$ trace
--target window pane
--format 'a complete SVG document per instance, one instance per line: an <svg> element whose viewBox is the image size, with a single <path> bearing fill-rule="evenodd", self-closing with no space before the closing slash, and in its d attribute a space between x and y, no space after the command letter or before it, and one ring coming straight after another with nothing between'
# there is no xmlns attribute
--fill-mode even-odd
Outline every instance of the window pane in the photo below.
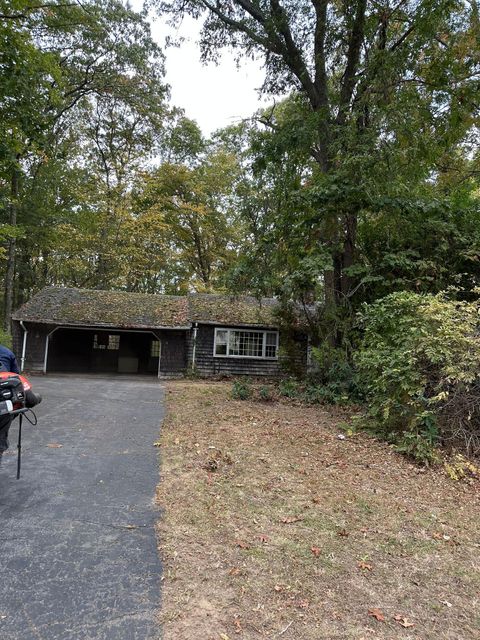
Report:
<svg viewBox="0 0 480 640"><path fill-rule="evenodd" d="M236 331L230 331L230 355L234 355L246 357L262 357L263 341L263 333L258 332Z"/></svg>
<svg viewBox="0 0 480 640"><path fill-rule="evenodd" d="M230 331L229 338L229 355L240 355L240 332L236 331Z"/></svg>
<svg viewBox="0 0 480 640"><path fill-rule="evenodd" d="M120 340L120 336L118 335L109 335L108 338L108 349L111 350L118 350L119 348Z"/></svg>
<svg viewBox="0 0 480 640"><path fill-rule="evenodd" d="M215 355L227 355L227 342L228 332L225 330L216 330L215 343L216 344L215 351Z"/></svg>
<svg viewBox="0 0 480 640"><path fill-rule="evenodd" d="M159 357L160 353L160 341L158 340L152 340L151 345L151 354L150 352L151 357L155 357L153 358Z"/></svg>
<svg viewBox="0 0 480 640"><path fill-rule="evenodd" d="M106 344L104 343L99 341L99 337L98 334L94 334L93 345L93 349L97 349L95 350L102 349L106 349Z"/></svg>
<svg viewBox="0 0 480 640"><path fill-rule="evenodd" d="M277 358L277 342L278 334L275 332L268 332L266 335L266 342L265 357L270 358Z"/></svg>

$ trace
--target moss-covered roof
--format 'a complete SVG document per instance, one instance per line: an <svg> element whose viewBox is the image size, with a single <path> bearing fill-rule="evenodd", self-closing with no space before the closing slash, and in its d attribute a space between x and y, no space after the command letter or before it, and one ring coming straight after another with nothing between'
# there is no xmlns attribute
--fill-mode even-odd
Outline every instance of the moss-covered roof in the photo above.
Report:
<svg viewBox="0 0 480 640"><path fill-rule="evenodd" d="M189 302L189 317L192 322L233 325L248 325L274 327L278 325L278 321L274 315L274 311L278 304L277 300L270 298L259 299L247 296L232 296L212 294L190 294L188 298Z"/></svg>
<svg viewBox="0 0 480 640"><path fill-rule="evenodd" d="M93 290L70 288L48 287L36 294L13 314L13 319L43 323L73 325L87 325L132 328L183 327L189 326L187 301L185 297L134 293L118 291Z"/></svg>
<svg viewBox="0 0 480 640"><path fill-rule="evenodd" d="M12 315L13 319L34 322L61 325L98 326L128 328L187 328L194 322L242 326L251 326L274 327L278 325L273 312L277 303L274 299L266 299L258 300L252 297L236 297L212 294L191 294L187 296L174 296L145 294L116 291L93 290L73 288L47 287L35 295Z"/></svg>

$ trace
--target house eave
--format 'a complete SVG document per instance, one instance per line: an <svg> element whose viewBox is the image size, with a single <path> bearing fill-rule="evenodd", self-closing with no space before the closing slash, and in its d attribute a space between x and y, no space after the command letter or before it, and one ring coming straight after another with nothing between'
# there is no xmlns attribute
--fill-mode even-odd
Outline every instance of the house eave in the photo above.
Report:
<svg viewBox="0 0 480 640"><path fill-rule="evenodd" d="M28 318L16 316L12 316L12 320L38 324L43 324L63 328L88 328L92 329L99 328L105 329L138 330L189 330L193 327L191 324L187 325L140 325L142 324L128 325L119 323L115 324L109 323L72 323L36 318Z"/></svg>
<svg viewBox="0 0 480 640"><path fill-rule="evenodd" d="M208 325L220 327L230 327L251 328L266 329L279 330L279 326L271 324L247 323L240 323L221 321L214 321L196 320L192 322L202 325Z"/></svg>

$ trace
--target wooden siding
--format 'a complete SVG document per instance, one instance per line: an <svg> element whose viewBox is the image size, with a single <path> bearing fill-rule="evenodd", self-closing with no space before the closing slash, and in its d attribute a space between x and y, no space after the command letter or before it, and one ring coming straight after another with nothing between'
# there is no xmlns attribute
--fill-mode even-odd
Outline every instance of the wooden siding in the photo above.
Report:
<svg viewBox="0 0 480 640"><path fill-rule="evenodd" d="M160 375L170 376L171 375L175 376L184 374L187 366L187 352L186 345L187 331L163 331L155 331L161 341Z"/></svg>
<svg viewBox="0 0 480 640"><path fill-rule="evenodd" d="M277 376L284 371L286 363L280 358L276 360L271 360L251 358L225 357L217 357L213 356L215 330L216 326L198 324L195 355L195 369L202 376L207 376L223 374L232 375ZM306 338L302 337L298 351L298 362L302 368L306 368L307 346ZM188 337L188 362L191 367L193 356L193 330ZM280 347L283 340L280 334Z"/></svg>
<svg viewBox="0 0 480 640"><path fill-rule="evenodd" d="M36 323L24 322L25 326L28 332L24 368L25 372L39 372L43 371L46 340L47 335L53 330L54 326ZM23 344L23 337L24 333L18 321L12 321L13 349L20 367Z"/></svg>

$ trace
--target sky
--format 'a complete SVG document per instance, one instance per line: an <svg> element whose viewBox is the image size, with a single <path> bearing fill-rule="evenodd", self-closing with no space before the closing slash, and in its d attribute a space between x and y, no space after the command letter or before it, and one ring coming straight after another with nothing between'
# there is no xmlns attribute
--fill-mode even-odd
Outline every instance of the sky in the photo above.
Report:
<svg viewBox="0 0 480 640"><path fill-rule="evenodd" d="M215 130L237 122L243 118L251 116L258 108L268 103L264 98L260 99L257 90L263 82L264 74L259 61L245 60L238 69L232 53L225 50L218 66L212 63L205 65L200 62L200 51L197 43L199 36L199 23L186 16L179 30L174 30L166 24L164 19L152 19L152 34L157 43L162 47L166 56L166 79L171 88L171 101L173 105L183 108L189 118L196 120L203 132L207 136ZM164 41L167 34L186 38L180 48L164 48ZM134 9L139 10L142 6L142 0L135 0L131 4Z"/></svg>

